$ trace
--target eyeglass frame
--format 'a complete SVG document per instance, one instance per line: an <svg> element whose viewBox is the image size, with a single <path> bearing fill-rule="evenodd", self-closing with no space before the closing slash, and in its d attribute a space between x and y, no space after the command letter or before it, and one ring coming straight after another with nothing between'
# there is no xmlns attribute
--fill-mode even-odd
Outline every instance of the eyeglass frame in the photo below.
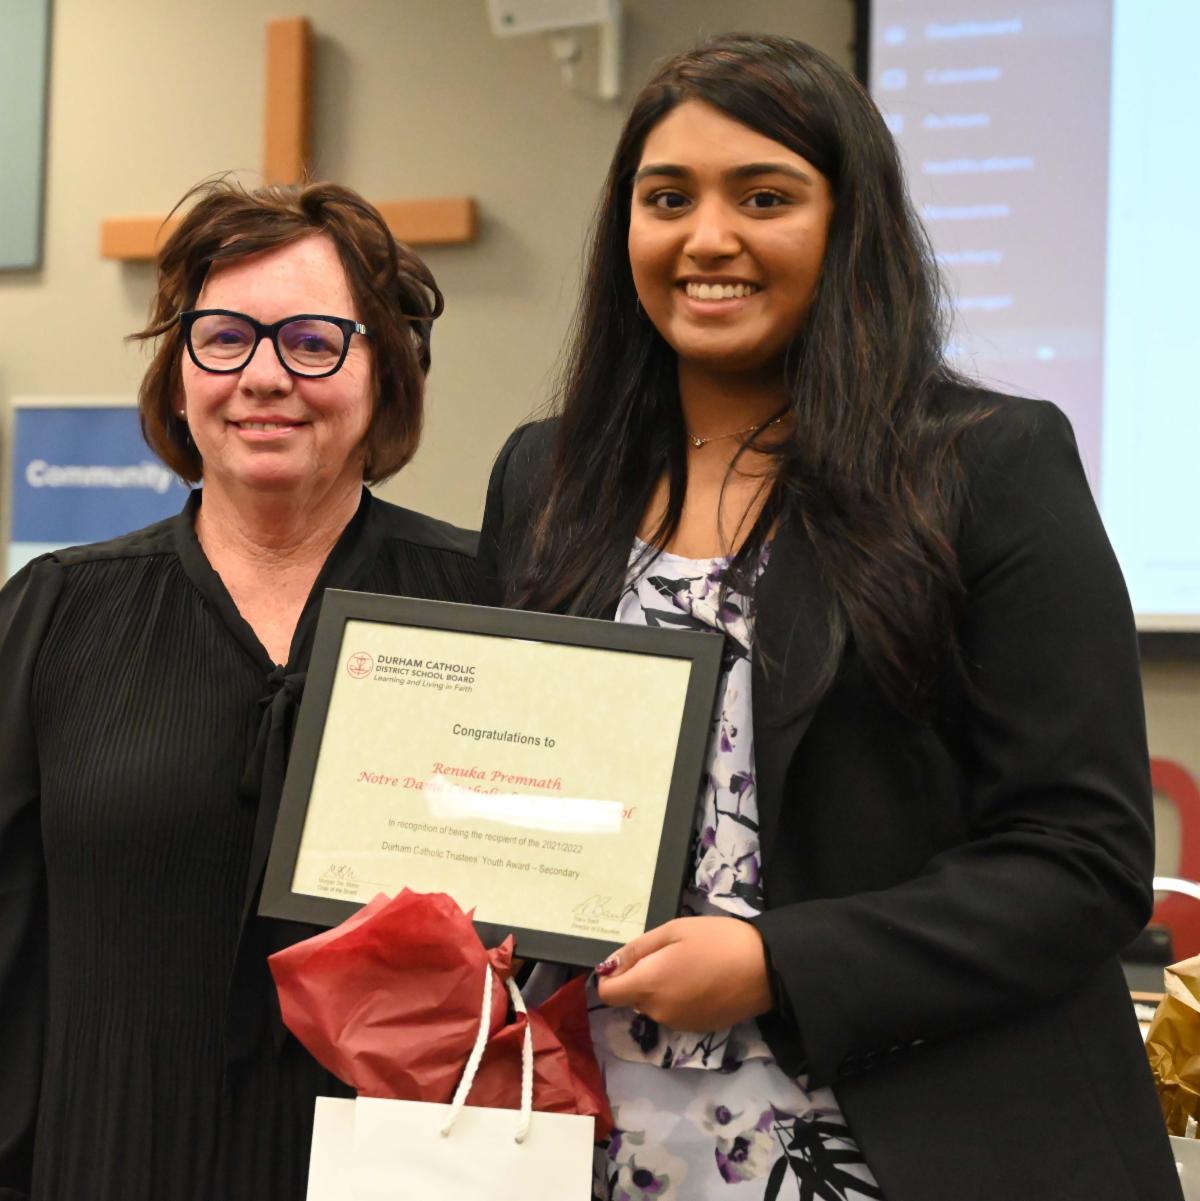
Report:
<svg viewBox="0 0 1200 1201"><path fill-rule="evenodd" d="M303 313L290 316L270 324L265 324L242 312L220 308L206 308L182 311L178 317L188 355L197 368L210 374L231 374L244 370L252 360L262 340L267 339L271 342L280 365L294 377L306 379L322 379L337 373L343 365L348 354L354 333L369 338L369 330L357 320L324 314ZM294 321L320 320L329 322L342 330L344 337L342 352L336 364L327 371L312 373L298 371L285 362L277 337L283 327ZM247 323L254 331L255 339L245 359L235 367L214 368L200 362L192 343L192 328L196 320L206 316L225 316L237 318Z"/></svg>

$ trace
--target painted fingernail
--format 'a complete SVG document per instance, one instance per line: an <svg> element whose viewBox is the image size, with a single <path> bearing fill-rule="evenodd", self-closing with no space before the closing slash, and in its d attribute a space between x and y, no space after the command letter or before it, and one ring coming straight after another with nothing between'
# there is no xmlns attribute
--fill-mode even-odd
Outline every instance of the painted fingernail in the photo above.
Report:
<svg viewBox="0 0 1200 1201"><path fill-rule="evenodd" d="M619 956L613 955L595 967L595 974L602 977L610 975L617 971L620 965Z"/></svg>

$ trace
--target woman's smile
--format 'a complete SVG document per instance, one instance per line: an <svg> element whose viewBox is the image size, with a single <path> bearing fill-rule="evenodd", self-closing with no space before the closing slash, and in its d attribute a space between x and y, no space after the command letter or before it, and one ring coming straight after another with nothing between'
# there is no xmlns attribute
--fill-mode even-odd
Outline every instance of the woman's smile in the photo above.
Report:
<svg viewBox="0 0 1200 1201"><path fill-rule="evenodd" d="M762 291L759 285L741 281L715 280L686 280L679 285L690 300L706 302L728 302L747 298Z"/></svg>
<svg viewBox="0 0 1200 1201"><path fill-rule="evenodd" d="M681 303L692 318L696 320L725 321L741 317L752 303L761 299L764 290L758 285L744 280L690 278L679 283L677 289L682 295Z"/></svg>
<svg viewBox="0 0 1200 1201"><path fill-rule="evenodd" d="M277 417L232 420L228 423L248 440L254 442L269 442L293 435L305 428L309 423L302 420Z"/></svg>

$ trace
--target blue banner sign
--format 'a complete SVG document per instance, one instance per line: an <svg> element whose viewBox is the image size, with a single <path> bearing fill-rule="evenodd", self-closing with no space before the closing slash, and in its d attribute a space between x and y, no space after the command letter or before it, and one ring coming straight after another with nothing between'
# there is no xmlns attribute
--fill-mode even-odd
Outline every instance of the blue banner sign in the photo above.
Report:
<svg viewBox="0 0 1200 1201"><path fill-rule="evenodd" d="M14 400L11 469L11 521L6 571L9 576L36 555L66 546L109 539L179 512L188 490L151 452L141 437L136 407L123 403L21 401Z"/></svg>

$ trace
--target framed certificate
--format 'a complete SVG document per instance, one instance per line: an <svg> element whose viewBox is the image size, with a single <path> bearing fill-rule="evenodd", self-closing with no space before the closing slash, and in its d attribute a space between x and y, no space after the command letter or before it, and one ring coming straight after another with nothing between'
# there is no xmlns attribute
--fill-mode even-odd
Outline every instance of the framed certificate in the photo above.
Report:
<svg viewBox="0 0 1200 1201"><path fill-rule="evenodd" d="M325 594L259 908L269 916L333 926L379 893L444 891L473 913L482 938L491 946L513 932L521 957L593 965L630 938L675 916L687 863L722 651L720 635L630 626L613 622L332 590Z"/></svg>

